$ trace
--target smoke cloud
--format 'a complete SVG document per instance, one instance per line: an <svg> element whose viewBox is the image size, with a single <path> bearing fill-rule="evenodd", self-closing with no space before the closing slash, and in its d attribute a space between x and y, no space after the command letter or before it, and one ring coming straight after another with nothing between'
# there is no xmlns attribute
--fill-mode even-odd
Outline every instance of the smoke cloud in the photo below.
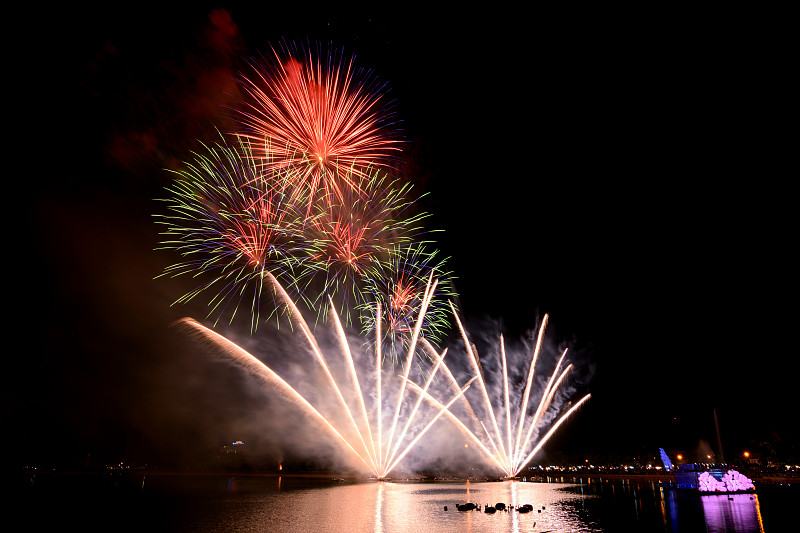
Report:
<svg viewBox="0 0 800 533"><path fill-rule="evenodd" d="M493 415L504 447L516 437L518 420L532 355L536 346L538 330L530 330L521 339L503 339L507 361L510 431L506 412L499 325L495 322L473 327L475 334L468 339L477 351L491 409L487 407L478 379L474 380L464 396L449 408L465 429L443 414L433 425L428 425L441 411L428 400L418 401L418 391L408 385L398 412L397 407L406 361L401 359L394 367L386 360L380 375L380 399L378 393L375 353L364 338L350 331L345 334L357 378L354 382L342 340L329 322L312 328L325 364L321 363L298 328L267 326L256 335L243 335L232 328L223 328L221 333L269 367L286 382L343 436L339 438L297 398L288 396L268 380L256 379L262 372L234 360L217 346L197 345L198 349L224 368L205 392L221 399L229 396L219 391L219 387L238 387L238 395L247 399L222 420L214 419L232 435L248 436L251 454L266 462L280 463L290 457L335 469L368 472L368 459L362 452L363 446L378 448L377 401L381 401L381 440L385 450L391 433L398 458L412 441L413 445L391 474L420 473L466 475L498 475L502 473L466 432L467 428L492 451L486 432L495 437ZM447 347L444 363L454 379L448 378L443 366L430 378L436 361L415 356L408 370L409 380L421 387L430 380L429 395L446 405L475 374L463 341L456 341ZM575 372L581 361L567 356L556 374L556 379L569 363L574 365L543 411L524 453L528 453L536 443L540 432L544 433L586 384L588 372ZM549 338L545 333L537 361L525 418L527 425L537 409L566 344ZM361 455L361 459L343 442L347 441ZM362 419L365 410L370 430ZM416 408L416 416L405 426ZM354 421L361 433L353 431ZM396 443L405 430L405 438Z"/></svg>

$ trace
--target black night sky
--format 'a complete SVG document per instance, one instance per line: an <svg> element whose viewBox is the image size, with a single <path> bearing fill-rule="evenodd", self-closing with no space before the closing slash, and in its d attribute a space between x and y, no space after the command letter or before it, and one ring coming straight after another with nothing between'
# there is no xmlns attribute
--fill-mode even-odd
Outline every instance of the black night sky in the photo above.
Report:
<svg viewBox="0 0 800 533"><path fill-rule="evenodd" d="M703 439L715 446L713 411L717 412L726 457L763 442L797 447L797 378L795 249L797 244L790 150L782 34L763 31L766 21L736 13L638 12L474 10L434 14L401 7L357 11L328 7L307 12L263 3L223 2L180 9L137 5L22 15L16 19L28 35L8 52L17 60L7 73L8 130L16 146L7 151L6 180L12 184L6 243L6 363L2 425L12 461L70 464L93 458L170 465L192 460L191 444L229 438L202 430L217 417L245 417L219 405L244 405L255 398L229 391L203 397L204 381L214 374L168 325L194 310L169 306L178 293L172 283L153 279L169 261L155 252L159 232L152 218L172 169L200 140L212 138L232 75L245 59L283 40L334 43L387 84L407 141L407 169L437 230L440 248L450 259L465 316L501 320L510 336L535 326L542 313L550 313L550 334L576 343L582 367L591 371L591 400L549 446L579 458L656 454L658 447L693 449Z"/></svg>

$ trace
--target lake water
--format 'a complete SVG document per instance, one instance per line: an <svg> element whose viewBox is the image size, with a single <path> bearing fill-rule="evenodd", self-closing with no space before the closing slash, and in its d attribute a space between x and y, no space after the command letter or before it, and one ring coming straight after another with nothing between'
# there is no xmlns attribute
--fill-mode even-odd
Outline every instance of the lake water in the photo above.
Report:
<svg viewBox="0 0 800 533"><path fill-rule="evenodd" d="M12 514L22 513L25 531L46 531L77 528L82 532L92 531L187 532L277 532L300 533L329 532L600 532L779 532L790 531L799 487L775 486L760 488L757 494L702 496L666 488L656 482L602 481L586 479L565 483L517 482L347 482L294 477L154 476L120 478L106 477L99 483L96 477L62 476L57 480L40 476L26 481L20 505L12 507ZM514 507L531 503L533 512L499 511L491 515L482 508L501 502ZM481 510L457 511L456 503L474 502Z"/></svg>

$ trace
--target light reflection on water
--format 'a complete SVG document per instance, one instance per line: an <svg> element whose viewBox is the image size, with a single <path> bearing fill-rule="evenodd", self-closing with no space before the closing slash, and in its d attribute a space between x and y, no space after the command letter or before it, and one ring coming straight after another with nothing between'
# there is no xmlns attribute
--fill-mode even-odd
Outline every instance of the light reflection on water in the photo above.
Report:
<svg viewBox="0 0 800 533"><path fill-rule="evenodd" d="M711 533L749 533L782 532L781 525L786 522L787 515L783 502L792 496L776 487L764 491L769 497L772 511L771 522L778 529L765 528L761 502L758 494L701 494L696 492L677 490L656 482L597 482L579 485L600 498L588 502L590 506L598 505L590 511L590 515L596 517L606 531L626 530L632 527L639 531L656 531L670 533L700 531Z"/></svg>
<svg viewBox="0 0 800 533"><path fill-rule="evenodd" d="M574 506L567 503L589 497L560 491L569 484L520 483L516 482L467 483L379 483L346 484L319 488L259 493L253 492L239 499L241 505L230 505L219 508L207 507L186 530L215 532L221 530L249 532L282 531L291 533L328 532L505 532L567 531L584 532L601 531L583 523ZM528 503L534 507L533 512L501 511L491 514L483 512L487 504L492 506L500 502L515 507ZM472 502L480 506L481 510L461 512L456 509L456 504Z"/></svg>
<svg viewBox="0 0 800 533"><path fill-rule="evenodd" d="M794 530L786 524L796 526L795 511L800 487L767 486L759 488L758 495L700 495L668 488L657 482L563 478L549 482L374 482L355 483L302 477L174 475L154 476L119 478L68 476L41 476L26 481L20 506L11 506L41 531L78 527L84 533L95 531L169 532L174 533L232 531L249 533L272 532L304 533L323 532L450 532L632 531L674 533L699 531L749 533L777 533ZM500 511L490 514L480 511L459 512L455 505L470 501L482 507L501 502L514 507L531 503L534 512Z"/></svg>
<svg viewBox="0 0 800 533"><path fill-rule="evenodd" d="M757 495L743 494L735 494L733 495L705 495L701 496L704 514L709 533L722 533L730 531L764 533L763 523L761 518L760 507Z"/></svg>

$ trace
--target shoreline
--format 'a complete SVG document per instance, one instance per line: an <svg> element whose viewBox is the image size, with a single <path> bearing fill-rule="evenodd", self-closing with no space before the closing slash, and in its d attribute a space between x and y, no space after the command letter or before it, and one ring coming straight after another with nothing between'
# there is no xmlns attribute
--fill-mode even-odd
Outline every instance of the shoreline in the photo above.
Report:
<svg viewBox="0 0 800 533"><path fill-rule="evenodd" d="M26 476L42 477L57 476L95 476L118 477L220 477L253 478L289 478L355 482L378 482L382 481L371 477L353 473L310 472L253 472L229 471L129 470L76 470L72 471L46 470L30 470L19 473ZM526 477L524 482L535 483L582 483L586 480L593 481L614 481L676 483L672 473L613 473L591 472L572 472L568 474L549 475L545 476L539 475ZM410 474L401 475L385 480L389 482L437 482L441 483L466 482L504 482L503 478L481 477L433 477ZM755 485L800 485L800 475L785 476L764 474L753 479Z"/></svg>

